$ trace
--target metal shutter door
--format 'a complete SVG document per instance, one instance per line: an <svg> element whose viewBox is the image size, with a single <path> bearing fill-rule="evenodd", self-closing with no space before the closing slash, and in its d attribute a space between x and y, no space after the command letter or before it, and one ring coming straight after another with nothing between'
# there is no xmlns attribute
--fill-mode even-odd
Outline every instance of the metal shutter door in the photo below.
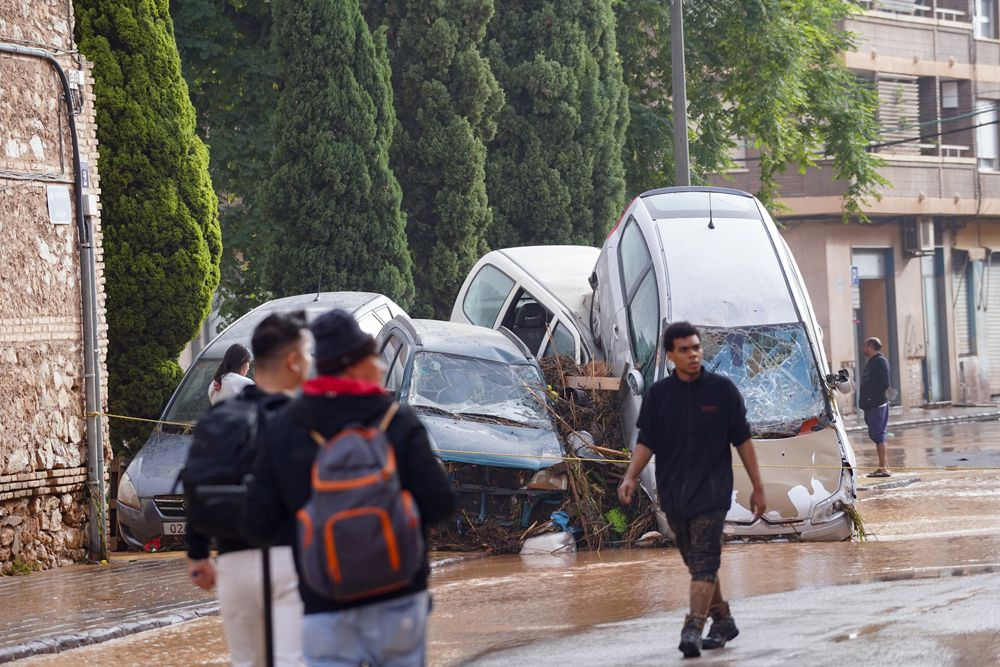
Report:
<svg viewBox="0 0 1000 667"><path fill-rule="evenodd" d="M953 298L956 345L958 356L970 355L972 351L970 336L968 298L969 294L968 275L968 268L969 264L967 252L954 252L952 257L953 269L953 284L954 294Z"/></svg>

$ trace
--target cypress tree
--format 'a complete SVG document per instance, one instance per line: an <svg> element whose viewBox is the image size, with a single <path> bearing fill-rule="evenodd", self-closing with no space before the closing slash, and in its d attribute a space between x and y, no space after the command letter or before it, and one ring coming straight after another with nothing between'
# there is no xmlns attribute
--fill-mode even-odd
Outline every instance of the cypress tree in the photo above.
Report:
<svg viewBox="0 0 1000 667"><path fill-rule="evenodd" d="M257 260L265 256L271 225L262 215L260 204L263 183L269 178L272 118L278 97L277 67L270 46L272 20L270 0L171 0L171 11L184 74L196 112L199 134L209 146L211 155L210 172L221 202L220 217L224 250L222 257L218 307L224 319L231 321L270 298L261 279L262 262Z"/></svg>
<svg viewBox="0 0 1000 667"><path fill-rule="evenodd" d="M387 162L395 120L388 62L383 39L374 39L360 12L358 0L282 0L273 5L274 26L273 45L277 53L280 79L284 82L275 114L272 138L274 145L265 209L273 227L267 279L276 296L322 290L363 290L384 293L408 308L414 292L399 185Z"/></svg>
<svg viewBox="0 0 1000 667"><path fill-rule="evenodd" d="M108 322L109 409L112 413L155 419L182 375L176 360L209 311L212 295L219 281L221 245L216 199L208 171L208 151L195 133L195 115L181 71L167 0L76 0L76 43L94 65L102 201L102 222ZM149 428L112 420L112 441L115 446L138 444Z"/></svg>
<svg viewBox="0 0 1000 667"><path fill-rule="evenodd" d="M467 0L462 3L416 0L399 4L394 0L371 0L364 10L371 26L386 27L398 124L392 147L392 167L402 186L408 241L414 256L426 261L426 270L414 275L417 291L417 313L446 318L467 271L487 249L485 237L492 220L485 187L485 144L496 134L496 118L504 98L486 60L478 52L494 8L493 0Z"/></svg>
<svg viewBox="0 0 1000 667"><path fill-rule="evenodd" d="M625 91L615 45L615 23L610 0L548 0L537 4L501 3L489 28L485 51L508 100L501 112L497 137L488 145L487 186L495 222L489 238L493 247L534 243L598 243L624 204L624 184L621 154L627 118Z"/></svg>

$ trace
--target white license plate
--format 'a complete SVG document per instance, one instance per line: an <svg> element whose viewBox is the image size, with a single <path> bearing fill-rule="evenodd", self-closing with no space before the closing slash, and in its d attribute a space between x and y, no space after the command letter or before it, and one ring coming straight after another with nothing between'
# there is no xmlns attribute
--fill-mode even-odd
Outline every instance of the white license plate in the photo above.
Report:
<svg viewBox="0 0 1000 667"><path fill-rule="evenodd" d="M186 522L163 522L163 535L168 536L178 536L186 534Z"/></svg>

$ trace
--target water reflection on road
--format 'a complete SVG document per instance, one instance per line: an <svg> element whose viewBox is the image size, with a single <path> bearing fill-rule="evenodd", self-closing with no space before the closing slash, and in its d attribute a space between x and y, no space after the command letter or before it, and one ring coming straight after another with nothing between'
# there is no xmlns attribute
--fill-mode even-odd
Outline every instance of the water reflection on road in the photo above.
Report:
<svg viewBox="0 0 1000 667"><path fill-rule="evenodd" d="M727 544L720 576L728 596L737 598L837 584L1000 570L1000 471L982 468L1000 467L1000 423L990 422L935 426L897 431L889 444L890 463L896 471L891 483L913 482L897 488L864 489L884 480L860 479L859 506L873 536L867 542ZM687 573L675 549L655 549L555 557L501 557L467 563L437 573L434 584L435 608L430 627L430 661L435 664L460 664L485 653L559 635L574 633L597 624L628 619L686 606ZM857 434L854 439L860 469L871 469L875 463L874 449ZM802 595L815 595L816 591L804 590ZM910 473L905 467L922 468ZM940 466L958 466L944 471Z"/></svg>
<svg viewBox="0 0 1000 667"><path fill-rule="evenodd" d="M896 473L889 483L906 487L860 490L858 504L873 536L868 542L727 544L720 574L727 596L736 599L795 590L812 600L803 609L850 604L817 588L831 585L1000 571L1000 469L1000 448L1000 422L983 422L898 430L889 441L890 462ZM676 549L607 551L566 557L503 557L483 559L441 569L431 578L435 605L430 624L429 664L461 665L485 654L538 640L578 634L600 623L622 621L685 607L688 577ZM226 664L226 649L218 618L209 618L27 662L57 665L150 664L169 665ZM996 632L958 636L963 655L997 655ZM875 463L874 448L856 433L854 439L860 469L871 470ZM889 656L894 647L884 645L880 657ZM886 480L861 479L862 487ZM556 664L575 662L572 653ZM937 470L904 471L905 466ZM761 646L780 646L780 638ZM672 643L676 627L668 631ZM811 655L809 664L821 664ZM589 650L581 643L578 653Z"/></svg>

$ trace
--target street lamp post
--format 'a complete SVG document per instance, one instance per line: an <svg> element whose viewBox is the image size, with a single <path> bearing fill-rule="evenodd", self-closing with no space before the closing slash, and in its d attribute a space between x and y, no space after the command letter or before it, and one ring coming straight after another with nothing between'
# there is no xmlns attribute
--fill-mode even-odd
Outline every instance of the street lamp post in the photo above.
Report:
<svg viewBox="0 0 1000 667"><path fill-rule="evenodd" d="M673 95L675 186L690 186L689 152L686 104L686 83L684 53L683 12L683 0L669 0L671 7L671 59Z"/></svg>

